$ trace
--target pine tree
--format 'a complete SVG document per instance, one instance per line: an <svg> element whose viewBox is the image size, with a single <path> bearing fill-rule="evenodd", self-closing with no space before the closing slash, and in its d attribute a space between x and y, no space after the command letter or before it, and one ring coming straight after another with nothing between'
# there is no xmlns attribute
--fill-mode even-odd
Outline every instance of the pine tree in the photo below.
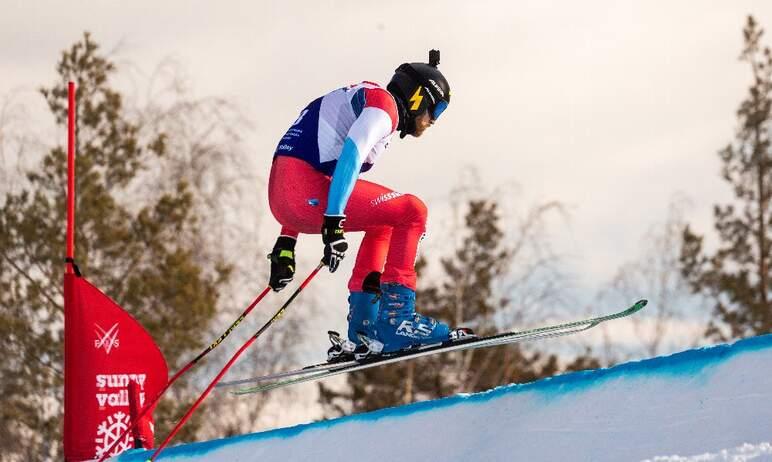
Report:
<svg viewBox="0 0 772 462"><path fill-rule="evenodd" d="M168 140L176 135L153 130L150 136L128 114L121 94L109 85L116 68L101 52L88 33L64 53L57 67L58 81L41 91L58 125L65 126L67 114L67 81L77 82L77 216L76 259L85 276L141 322L156 340L173 371L204 345L201 335L215 314L219 291L230 275L229 267L221 261L202 261L196 248L203 234L197 209L197 191L184 181L154 184L137 194L132 192L142 174L170 155ZM62 284L64 241L66 174L66 151L57 145L45 155L38 169L28 172L26 186L0 198L0 334L4 339L4 359L0 368L0 442L4 460L61 458L63 302ZM164 400L156 412L156 431L163 434L192 397L180 386L175 400ZM190 425L186 429L188 439L196 425Z"/></svg>
<svg viewBox="0 0 772 462"><path fill-rule="evenodd" d="M772 151L770 147L770 124L772 120L772 55L769 48L761 45L763 31L752 17L748 17L744 33L744 48L740 59L749 65L754 79L748 94L737 111L739 126L735 140L718 153L722 162L722 178L732 186L735 202L714 206L715 227L720 243L717 250L711 254L704 249L704 237L695 233L688 225L684 229L681 259L682 271L694 292L703 294L715 301L715 318L708 327L706 334L715 339L724 340L768 333L772 330L772 310L770 306L770 249L772 245L772 209L769 204L772 190Z"/></svg>

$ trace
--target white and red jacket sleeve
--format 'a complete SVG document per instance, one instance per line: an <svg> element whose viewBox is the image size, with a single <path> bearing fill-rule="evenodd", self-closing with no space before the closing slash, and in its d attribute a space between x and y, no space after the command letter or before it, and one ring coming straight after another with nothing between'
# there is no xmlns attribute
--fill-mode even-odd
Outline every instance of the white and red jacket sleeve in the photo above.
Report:
<svg viewBox="0 0 772 462"><path fill-rule="evenodd" d="M341 153L334 171L328 197L328 203L326 214L339 216L344 215L344 210L359 175L362 164L369 153L378 142L392 134L396 129L398 119L396 106L392 96L385 90L381 88L365 89L365 105L361 112L349 129Z"/></svg>

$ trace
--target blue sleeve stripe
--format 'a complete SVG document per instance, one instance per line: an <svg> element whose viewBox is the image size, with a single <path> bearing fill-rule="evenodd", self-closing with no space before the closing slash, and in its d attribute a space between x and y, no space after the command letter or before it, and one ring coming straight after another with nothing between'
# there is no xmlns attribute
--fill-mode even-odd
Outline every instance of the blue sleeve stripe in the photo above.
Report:
<svg viewBox="0 0 772 462"><path fill-rule="evenodd" d="M358 176L362 162L356 144L348 137L344 140L344 145L333 174L328 196L327 215L343 215L345 207L352 192Z"/></svg>
<svg viewBox="0 0 772 462"><path fill-rule="evenodd" d="M365 90L363 87L354 94L351 100L351 105L356 117L359 117L366 103Z"/></svg>

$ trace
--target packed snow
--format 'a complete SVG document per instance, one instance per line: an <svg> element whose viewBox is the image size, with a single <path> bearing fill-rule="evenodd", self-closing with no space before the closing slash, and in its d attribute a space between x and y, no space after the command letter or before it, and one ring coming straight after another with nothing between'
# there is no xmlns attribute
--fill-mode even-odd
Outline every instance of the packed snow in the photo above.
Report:
<svg viewBox="0 0 772 462"><path fill-rule="evenodd" d="M698 462L721 461L727 461L738 462L754 460L758 461L765 460L772 460L772 444L768 443L763 443L756 445L746 443L736 448L724 449L715 453L708 453L686 457L677 455L665 456L658 456L651 459L647 459L641 462Z"/></svg>
<svg viewBox="0 0 772 462"><path fill-rule="evenodd" d="M206 442L180 445L166 449L158 460L213 461L291 461L330 460L393 461L397 460L444 461L637 461L664 462L701 461L772 461L772 334L723 345L687 351L673 355L623 364L611 368L571 373L526 384L503 386L483 393L462 395L266 432ZM116 458L119 462L145 461L150 453L143 451L131 451ZM260 399L256 395L243 399Z"/></svg>

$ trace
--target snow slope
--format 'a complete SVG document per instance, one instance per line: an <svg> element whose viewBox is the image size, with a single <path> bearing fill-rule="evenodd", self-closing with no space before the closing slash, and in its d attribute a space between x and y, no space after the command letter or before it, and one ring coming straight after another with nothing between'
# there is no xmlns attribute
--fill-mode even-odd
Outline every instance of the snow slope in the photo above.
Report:
<svg viewBox="0 0 772 462"><path fill-rule="evenodd" d="M623 364L612 368L567 374L522 385L503 386L483 393L453 397L283 429L213 441L176 446L165 450L159 460L212 461L393 461L397 460L438 461L661 461L772 460L772 334L725 345L687 351L670 356ZM150 453L135 450L118 457L119 462L144 461Z"/></svg>

